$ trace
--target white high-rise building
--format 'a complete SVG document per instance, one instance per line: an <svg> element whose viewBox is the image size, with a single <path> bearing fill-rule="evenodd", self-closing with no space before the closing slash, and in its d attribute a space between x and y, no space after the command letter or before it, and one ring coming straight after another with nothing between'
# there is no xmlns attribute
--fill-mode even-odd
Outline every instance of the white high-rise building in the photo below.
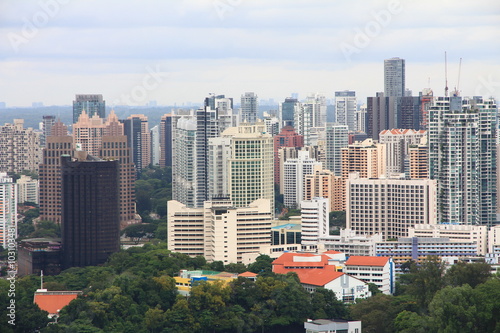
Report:
<svg viewBox="0 0 500 333"><path fill-rule="evenodd" d="M367 129L366 130L367 122L367 106L368 105L364 104L359 107L359 110L356 111L356 131L362 132L366 133Z"/></svg>
<svg viewBox="0 0 500 333"><path fill-rule="evenodd" d="M257 200L245 207L237 208L228 198L219 198L204 202L203 208L190 208L177 201L172 200L168 202L168 211L167 220L168 250L183 253L193 256L204 256L209 262L221 261L225 264L242 262L242 254L260 252L260 247L271 246L271 223L273 216L273 211L270 200L264 199Z"/></svg>
<svg viewBox="0 0 500 333"><path fill-rule="evenodd" d="M335 92L335 100L336 106L335 110L336 116L336 122L339 124L348 126L349 131L356 131L356 119L357 103L355 93L355 91L350 91L347 90Z"/></svg>
<svg viewBox="0 0 500 333"><path fill-rule="evenodd" d="M326 169L327 169L333 172L335 176L342 176L342 153L341 149L348 146L348 125L333 124L326 127Z"/></svg>
<svg viewBox="0 0 500 333"><path fill-rule="evenodd" d="M438 222L443 223L459 223L491 226L496 224L496 204L497 200L496 175L497 154L495 141L497 134L497 128L496 124L497 110L496 103L492 98L484 99L480 97L467 98L457 97L438 97L429 111L429 127L428 134L429 156L429 178L438 180Z"/></svg>
<svg viewBox="0 0 500 333"><path fill-rule="evenodd" d="M301 214L301 244L317 244L320 237L326 237L329 233L329 211L330 213L329 201L327 198L317 197L310 200L304 200L300 202Z"/></svg>
<svg viewBox="0 0 500 333"><path fill-rule="evenodd" d="M304 198L304 193L306 182L306 176L314 174L314 167L317 166L321 167L322 163L317 161L314 159L309 157L310 153L306 151L298 151L298 158L289 159L284 162L284 204L286 207L295 208L300 207L300 203Z"/></svg>
<svg viewBox="0 0 500 333"><path fill-rule="evenodd" d="M8 240L17 239L17 185L13 182L12 178L8 177L7 174L2 172L0 175L0 244L6 249L10 241Z"/></svg>
<svg viewBox="0 0 500 333"><path fill-rule="evenodd" d="M196 174L198 160L196 158L196 133L197 125L195 117L183 117L176 118L173 131L173 141L172 184L172 197L176 200L181 202L189 207L199 207L199 202L196 201L198 188L197 189Z"/></svg>
<svg viewBox="0 0 500 333"><path fill-rule="evenodd" d="M39 203L39 181L36 179L32 179L30 176L22 175L16 182L18 188L17 193L18 202L22 204L22 203L29 202L37 204Z"/></svg>
<svg viewBox="0 0 500 333"><path fill-rule="evenodd" d="M161 152L160 151L160 130L158 125L155 126L150 129L151 136L150 134L151 140L151 156L152 164L155 165L159 165Z"/></svg>
<svg viewBox="0 0 500 333"><path fill-rule="evenodd" d="M241 104L240 121L248 123L255 123L257 119L258 105L258 97L255 93L251 92L247 92L241 96Z"/></svg>
<svg viewBox="0 0 500 333"><path fill-rule="evenodd" d="M401 173L405 172L405 160L409 162L409 149L410 145L418 145L423 137L426 136L426 131L422 130L418 131L411 129L392 129L382 131L379 135L379 142L386 145L386 151L387 155L386 160L386 171L388 174L395 173ZM407 174L408 178L411 175Z"/></svg>

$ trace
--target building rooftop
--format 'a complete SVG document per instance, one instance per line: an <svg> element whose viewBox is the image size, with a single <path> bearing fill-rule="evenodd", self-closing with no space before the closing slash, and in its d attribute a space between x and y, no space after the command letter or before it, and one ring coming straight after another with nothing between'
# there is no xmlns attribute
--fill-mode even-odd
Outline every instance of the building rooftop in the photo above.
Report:
<svg viewBox="0 0 500 333"><path fill-rule="evenodd" d="M348 259L345 263L346 266L382 266L382 267L386 265L390 258L388 257L365 256L352 256L348 258Z"/></svg>
<svg viewBox="0 0 500 333"><path fill-rule="evenodd" d="M46 311L51 315L54 315L73 300L83 293L80 291L54 291L38 290L34 295L34 302L38 305L41 310Z"/></svg>

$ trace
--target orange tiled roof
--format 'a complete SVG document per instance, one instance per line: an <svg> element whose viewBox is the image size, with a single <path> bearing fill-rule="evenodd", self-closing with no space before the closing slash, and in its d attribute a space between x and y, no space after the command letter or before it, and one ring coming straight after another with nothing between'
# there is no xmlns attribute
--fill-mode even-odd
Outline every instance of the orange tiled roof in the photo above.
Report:
<svg viewBox="0 0 500 333"><path fill-rule="evenodd" d="M273 267L273 272L277 274L286 274L289 272L297 272L295 273L302 272L307 272L315 270L321 270L336 271L336 267L332 265L321 266L324 268L288 268L282 265L276 265L274 266Z"/></svg>
<svg viewBox="0 0 500 333"><path fill-rule="evenodd" d="M258 274L247 271L247 272L242 273L237 276L241 277L256 277Z"/></svg>
<svg viewBox="0 0 500 333"><path fill-rule="evenodd" d="M389 257L364 256L352 256L348 258L348 259L345 263L345 265L350 266L385 266L389 260Z"/></svg>
<svg viewBox="0 0 500 333"><path fill-rule="evenodd" d="M57 314L57 310L60 310L67 305L78 296L82 292L54 292L48 291L46 292L36 292L34 296L34 302L38 305L40 309L46 311L50 314Z"/></svg>
<svg viewBox="0 0 500 333"><path fill-rule="evenodd" d="M324 254L341 254L342 252L337 251L333 250L329 250L323 253Z"/></svg>
<svg viewBox="0 0 500 333"><path fill-rule="evenodd" d="M318 286L323 286L332 281L345 274L343 273L330 270L319 269L313 269L306 271L297 270L297 273L301 283L306 284Z"/></svg>

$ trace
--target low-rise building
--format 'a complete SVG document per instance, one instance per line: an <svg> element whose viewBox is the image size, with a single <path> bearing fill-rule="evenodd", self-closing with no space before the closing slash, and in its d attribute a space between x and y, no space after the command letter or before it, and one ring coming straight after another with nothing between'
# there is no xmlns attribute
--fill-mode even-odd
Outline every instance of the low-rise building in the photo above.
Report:
<svg viewBox="0 0 500 333"><path fill-rule="evenodd" d="M368 284L360 279L354 277L344 273L330 270L320 269L298 269L293 271L296 272L303 287L310 292L314 292L318 288L322 288L333 291L335 294L337 299L345 303L354 303L356 299L362 299L370 297L371 295Z"/></svg>
<svg viewBox="0 0 500 333"><path fill-rule="evenodd" d="M477 243L478 254L485 255L488 251L488 228L487 226L456 224L444 224L424 225L420 224L408 229L408 237L411 238L415 237L422 238L447 238L451 241L464 242L473 242Z"/></svg>
<svg viewBox="0 0 500 333"><path fill-rule="evenodd" d="M456 258L476 257L480 254L477 243L473 241L463 241L451 240L448 238L422 238L415 237L411 238L400 238L396 241L376 242L376 256L387 256L392 258L397 267L406 262L412 260L419 262L431 255L435 255L444 259L448 257Z"/></svg>
<svg viewBox="0 0 500 333"><path fill-rule="evenodd" d="M344 264L344 272L354 277L358 278L367 283L372 283L376 285L383 294L392 294L395 290L395 271L394 264L391 258L387 257L367 256L350 256Z"/></svg>
<svg viewBox="0 0 500 333"><path fill-rule="evenodd" d="M350 321L338 319L329 320L327 319L317 319L315 320L309 320L304 323L305 333L333 333L337 332L354 333L362 333L362 321Z"/></svg>

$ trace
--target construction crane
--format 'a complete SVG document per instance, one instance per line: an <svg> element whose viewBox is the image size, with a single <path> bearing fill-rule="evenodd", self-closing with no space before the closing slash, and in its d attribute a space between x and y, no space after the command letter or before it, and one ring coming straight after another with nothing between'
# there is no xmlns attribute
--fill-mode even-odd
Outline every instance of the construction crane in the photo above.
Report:
<svg viewBox="0 0 500 333"><path fill-rule="evenodd" d="M445 50L445 97L448 97L448 90L447 73L447 55Z"/></svg>

